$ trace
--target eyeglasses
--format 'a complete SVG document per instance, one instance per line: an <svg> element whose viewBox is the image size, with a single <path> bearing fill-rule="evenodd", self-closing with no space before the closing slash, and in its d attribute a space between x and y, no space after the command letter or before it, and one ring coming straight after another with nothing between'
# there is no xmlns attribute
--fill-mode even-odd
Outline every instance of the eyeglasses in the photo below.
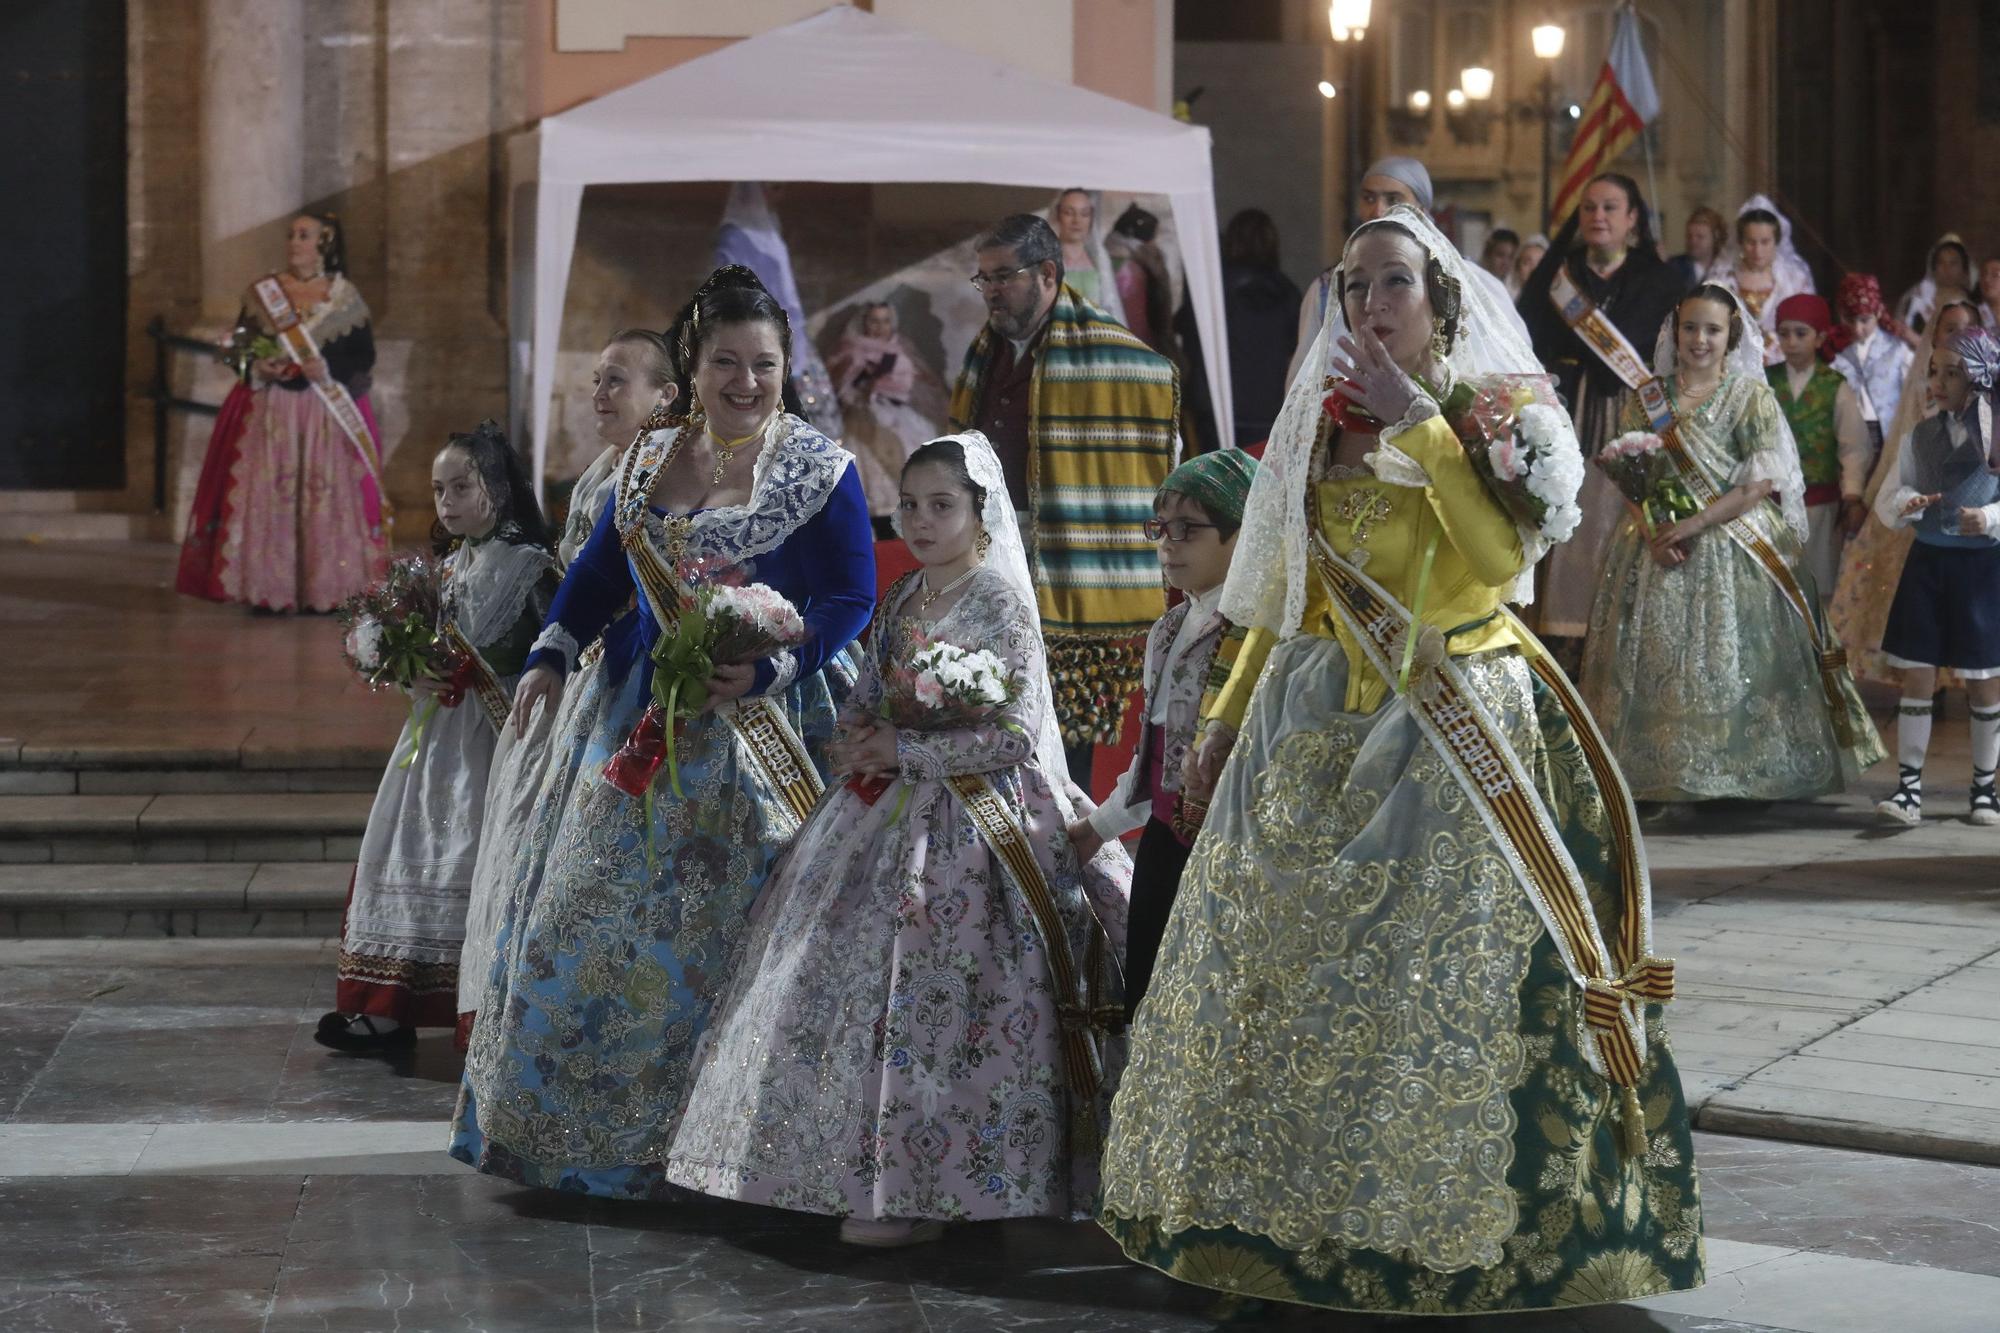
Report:
<svg viewBox="0 0 2000 1333"><path fill-rule="evenodd" d="M1038 268L1039 264L1026 264L993 273L977 272L970 276L969 281L977 289L983 292L996 287L1004 286L1022 273L1031 272Z"/></svg>
<svg viewBox="0 0 2000 1333"><path fill-rule="evenodd" d="M1176 544L1186 542L1194 531L1203 529L1217 530L1219 525L1176 518L1164 521L1148 520L1143 523L1143 530L1147 540L1157 542L1163 538Z"/></svg>

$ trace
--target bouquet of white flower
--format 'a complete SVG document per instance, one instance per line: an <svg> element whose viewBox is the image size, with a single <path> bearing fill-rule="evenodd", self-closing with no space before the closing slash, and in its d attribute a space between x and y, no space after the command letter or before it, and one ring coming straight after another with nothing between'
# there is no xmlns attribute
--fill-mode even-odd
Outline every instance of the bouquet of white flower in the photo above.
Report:
<svg viewBox="0 0 2000 1333"><path fill-rule="evenodd" d="M1577 500L1584 477L1583 459L1570 422L1555 401L1544 376L1504 376L1481 381L1477 387L1463 386L1446 403L1445 412L1489 490L1520 526L1552 545L1565 541L1576 532L1582 517Z"/></svg>
<svg viewBox="0 0 2000 1333"><path fill-rule="evenodd" d="M898 729L918 731L949 730L979 725L994 720L1018 694L1019 680L1000 657L989 650L965 648L940 639L923 639L901 666L883 668L880 716ZM890 778L855 776L846 785L872 805L893 782Z"/></svg>

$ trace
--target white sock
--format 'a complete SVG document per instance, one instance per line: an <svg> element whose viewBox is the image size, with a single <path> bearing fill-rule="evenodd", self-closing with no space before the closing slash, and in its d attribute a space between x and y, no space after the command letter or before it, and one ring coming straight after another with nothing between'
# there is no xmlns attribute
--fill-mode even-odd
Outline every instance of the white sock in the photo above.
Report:
<svg viewBox="0 0 2000 1333"><path fill-rule="evenodd" d="M1896 737L1898 765L1921 770L1924 766L1933 726L1932 707L1930 698L1906 698L1899 701Z"/></svg>
<svg viewBox="0 0 2000 1333"><path fill-rule="evenodd" d="M1991 774L2000 764L2000 705L1988 711L1976 707L1972 709L1970 725L1972 764L1978 774Z"/></svg>

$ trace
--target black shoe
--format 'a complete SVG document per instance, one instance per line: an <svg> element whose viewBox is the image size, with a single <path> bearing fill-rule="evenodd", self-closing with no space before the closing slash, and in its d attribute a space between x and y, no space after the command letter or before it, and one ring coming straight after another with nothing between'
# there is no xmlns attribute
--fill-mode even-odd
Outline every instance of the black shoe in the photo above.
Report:
<svg viewBox="0 0 2000 1333"><path fill-rule="evenodd" d="M404 1025L385 1030L378 1025L378 1020L368 1015L349 1015L333 1012L322 1016L314 1035L317 1043L334 1050L352 1053L378 1053L404 1050L415 1045L416 1033L414 1028Z"/></svg>

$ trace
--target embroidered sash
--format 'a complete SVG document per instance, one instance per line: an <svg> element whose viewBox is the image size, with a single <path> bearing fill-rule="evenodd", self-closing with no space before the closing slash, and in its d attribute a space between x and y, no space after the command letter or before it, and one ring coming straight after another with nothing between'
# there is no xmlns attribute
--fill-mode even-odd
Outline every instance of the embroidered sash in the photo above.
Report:
<svg viewBox="0 0 2000 1333"><path fill-rule="evenodd" d="M311 381L312 386L351 444L386 506L386 493L383 489L381 466L373 437L354 400L343 385L329 375L324 382ZM275 329L275 336L295 364L301 366L320 355L319 348L275 276L266 276L253 284L252 289Z"/></svg>
<svg viewBox="0 0 2000 1333"><path fill-rule="evenodd" d="M1854 748L1857 738L1843 689L1849 661L1844 647L1827 639L1812 598L1808 596L1782 554L1742 515L1723 525L1723 529L1771 579L1787 604L1805 625L1812 647L1828 714L1837 742L1842 749ZM1653 377L1639 387L1639 397L1654 431L1659 435L1691 496L1705 509L1722 498L1678 435L1678 424L1663 382Z"/></svg>
<svg viewBox="0 0 2000 1333"><path fill-rule="evenodd" d="M779 836L788 841L794 836L823 793L823 785L803 743L781 711L769 698L741 698L718 705L714 711L729 724L737 740L739 757L780 797ZM672 633L680 618L694 604L694 593L648 539L644 521L648 506L643 501L621 506L618 517L621 542L632 563L639 588L664 633ZM619 496L648 494L653 478L672 456L672 450L660 451L643 439L629 449L625 472L619 483ZM655 463L641 467L641 454L657 454Z"/></svg>
<svg viewBox="0 0 2000 1333"><path fill-rule="evenodd" d="M1650 366L1626 337L1588 296L1578 288L1565 267L1558 267L1550 289L1550 300L1567 325L1604 365L1630 388L1637 389L1653 376Z"/></svg>
<svg viewBox="0 0 2000 1333"><path fill-rule="evenodd" d="M1662 438L1688 490L1704 508L1721 498L1678 436L1677 423L1663 382L1654 374L1626 336L1575 285L1566 271L1559 268L1549 296L1566 323L1608 368L1637 393L1653 430ZM1857 738L1841 684L1847 669L1847 653L1837 642L1830 645L1812 605L1783 556L1746 519L1740 517L1723 526L1731 538L1747 551L1772 580L1808 630L1835 739L1842 749L1853 749Z"/></svg>
<svg viewBox="0 0 2000 1333"><path fill-rule="evenodd" d="M1068 1085L1079 1109L1089 1106L1101 1087L1103 1064L1097 1041L1123 1022L1123 1008L1099 1004L1099 982L1104 964L1102 931L1094 931L1085 962L1085 975L1080 982L1067 933L1052 890L1024 834L1001 797L984 774L950 776L946 782L963 803L993 855L1019 887L1029 907L1050 970L1061 1033L1062 1052ZM1095 1122L1094 1113L1076 1117L1078 1124Z"/></svg>
<svg viewBox="0 0 2000 1333"><path fill-rule="evenodd" d="M1584 994L1583 1051L1592 1068L1629 1093L1640 1079L1646 1054L1643 1004L1669 1002L1674 996L1674 962L1650 954L1650 901L1629 791L1573 687L1559 671L1536 660L1531 664L1578 726L1576 734L1602 790L1618 855L1625 923L1615 952L1606 946L1577 865L1557 833L1554 820L1501 728L1448 655L1403 696L1427 741L1434 747L1499 847L1512 873L1547 928L1568 973ZM1311 555L1334 609L1380 676L1393 682L1412 616L1393 596L1340 557L1315 530ZM1629 1094L1625 1105L1627 1134L1643 1135L1643 1123Z"/></svg>
<svg viewBox="0 0 2000 1333"><path fill-rule="evenodd" d="M454 622L447 622L441 634L449 646L463 655L463 664L455 675L463 675L465 688L477 701L496 734L501 733L511 713L511 698L503 688L491 667Z"/></svg>

